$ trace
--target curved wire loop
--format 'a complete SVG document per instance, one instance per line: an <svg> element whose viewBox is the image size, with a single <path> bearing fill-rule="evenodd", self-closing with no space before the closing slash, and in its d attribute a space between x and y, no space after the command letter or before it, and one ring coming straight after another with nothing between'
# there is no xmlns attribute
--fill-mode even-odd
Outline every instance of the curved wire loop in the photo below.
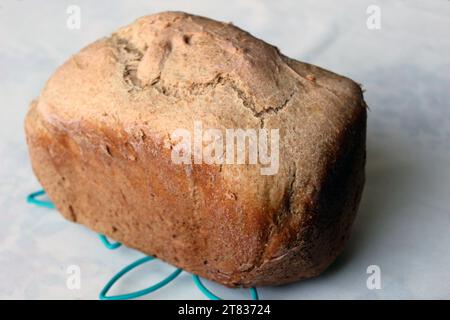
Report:
<svg viewBox="0 0 450 320"><path fill-rule="evenodd" d="M53 209L55 208L55 205L50 201L46 201L40 200L37 198L46 194L45 190L40 190L36 192L34 192L32 193L27 196L27 202L38 206Z"/></svg>
<svg viewBox="0 0 450 320"><path fill-rule="evenodd" d="M144 289L129 293L110 296L106 296L108 292L111 288L120 278L133 269L147 262L152 261L156 258L149 256L145 257L141 258L130 264L125 267L112 277L101 291L99 295L100 300L124 300L137 298L146 295L155 291L163 287L175 279L183 270L178 268L168 276L159 282Z"/></svg>
<svg viewBox="0 0 450 320"><path fill-rule="evenodd" d="M122 244L123 243L117 242L110 242L106 236L102 234L98 234L99 237L101 241L107 249L113 250L119 248Z"/></svg>
<svg viewBox="0 0 450 320"><path fill-rule="evenodd" d="M55 205L50 201L46 201L40 200L37 198L46 194L45 190L40 190L32 193L27 196L27 202L34 205L42 207L50 208L51 209L55 209ZM105 247L112 250L115 249L119 248L122 244L119 242L110 242L104 235L100 234L98 235Z"/></svg>
<svg viewBox="0 0 450 320"><path fill-rule="evenodd" d="M200 279L197 275L192 275L193 280L198 289L208 298L211 300L223 300L223 299L214 294L208 289L204 286ZM256 288L253 287L249 289L251 299L254 300L259 300L259 298L258 293Z"/></svg>

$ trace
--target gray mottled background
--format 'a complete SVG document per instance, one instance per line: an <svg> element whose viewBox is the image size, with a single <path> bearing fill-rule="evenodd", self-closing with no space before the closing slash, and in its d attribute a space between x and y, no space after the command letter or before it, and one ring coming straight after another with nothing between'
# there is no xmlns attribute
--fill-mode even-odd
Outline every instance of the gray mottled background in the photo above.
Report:
<svg viewBox="0 0 450 320"><path fill-rule="evenodd" d="M25 203L26 194L40 188L30 168L23 130L23 121L29 102L36 96L54 69L82 47L143 15L166 10L180 10L228 21L279 47L282 52L297 59L316 64L352 78L363 85L366 90L365 97L370 108L368 124L367 184L352 238L346 251L327 272L320 277L287 286L260 289L262 298L303 299L450 298L450 2L445 0L413 1L348 0L344 1L258 1L254 0L200 1L75 1L0 1L0 291L0 298L96 299L99 291L108 279L124 265L142 255L125 247L112 252L103 248L96 235L82 227L65 221L54 211L30 206ZM114 293L139 289L163 277L173 268L160 262L144 266L115 286ZM204 298L194 287L189 275L184 274L161 291L145 298ZM370 291L366 286L368 265L377 265L381 268L382 289ZM381 30L370 30L366 27L367 7L373 3L381 8ZM81 290L69 290L66 285L67 269L71 264L81 267ZM66 27L68 5L78 5L81 9L81 29L72 31ZM208 282L210 287L225 298L246 298L245 290L231 290Z"/></svg>

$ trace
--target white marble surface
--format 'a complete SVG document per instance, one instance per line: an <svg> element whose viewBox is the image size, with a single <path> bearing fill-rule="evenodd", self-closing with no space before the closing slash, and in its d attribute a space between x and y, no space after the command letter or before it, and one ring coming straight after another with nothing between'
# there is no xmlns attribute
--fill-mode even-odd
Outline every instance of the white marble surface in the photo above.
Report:
<svg viewBox="0 0 450 320"><path fill-rule="evenodd" d="M262 298L299 299L323 298L327 299L428 298L449 299L450 293L450 2L445 0L423 1L377 1L373 0L335 1L234 1L110 1L11 1L0 0L0 298L39 299L96 299L99 291L112 274L141 254L125 248L112 252L104 249L94 234L82 227L65 221L53 210L33 207L25 203L26 194L40 188L31 171L25 143L22 123L29 101L37 96L45 81L56 67L86 44L143 15L164 10L181 10L229 21L276 45L287 55L325 67L352 78L364 85L366 99L369 106L368 131L367 183L352 238L347 249L334 265L321 277L287 286L260 289ZM114 288L115 293L140 288L167 274L171 267L158 263L153 266L145 266ZM185 298L204 299L185 273L173 283L145 299ZM366 286L366 267L373 264L381 266L382 290L368 290ZM366 26L366 9L372 3L381 7L381 30L368 30ZM71 3L81 7L81 29L73 31L66 27L66 9ZM71 265L79 265L81 269L81 290L69 290L66 286L66 268ZM209 283L211 287L226 298L245 298L244 290L231 290Z"/></svg>

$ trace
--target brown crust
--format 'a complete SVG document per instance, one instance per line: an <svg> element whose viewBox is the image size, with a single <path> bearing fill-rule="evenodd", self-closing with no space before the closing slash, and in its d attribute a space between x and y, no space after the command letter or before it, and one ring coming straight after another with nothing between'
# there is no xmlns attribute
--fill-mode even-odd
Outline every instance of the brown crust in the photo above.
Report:
<svg viewBox="0 0 450 320"><path fill-rule="evenodd" d="M248 286L281 284L319 275L342 250L348 238L364 184L366 109L359 86L351 80L322 69L287 58L274 47L231 25L177 12L167 12L141 18L110 36L92 44L70 59L54 73L36 102L32 102L25 124L32 165L39 180L63 216L132 247L196 274L229 286ZM212 128L280 128L280 166L278 174L271 176L259 175L260 165L177 165L172 162L170 132L177 128L192 129L194 120L202 120L204 126Z"/></svg>

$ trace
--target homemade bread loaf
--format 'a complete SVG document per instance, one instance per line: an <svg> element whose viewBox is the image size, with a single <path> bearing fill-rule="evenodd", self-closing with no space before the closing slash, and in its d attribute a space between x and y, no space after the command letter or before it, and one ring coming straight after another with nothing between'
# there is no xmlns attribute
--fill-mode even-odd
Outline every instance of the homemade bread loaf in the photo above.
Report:
<svg viewBox="0 0 450 320"><path fill-rule="evenodd" d="M342 250L349 236L364 184L366 108L360 87L351 80L315 66L291 59L281 54L279 50L231 24L178 12L167 12L144 17L83 49L60 67L48 81L38 99L32 102L26 121L26 133L33 169L41 184L64 217L129 246L193 273L229 286L253 286L282 284L318 275L327 268ZM203 128L230 129L279 129L279 166L275 174L262 174L263 164L207 163L178 164L173 161L173 132L181 128L193 131L195 121L200 121Z"/></svg>

